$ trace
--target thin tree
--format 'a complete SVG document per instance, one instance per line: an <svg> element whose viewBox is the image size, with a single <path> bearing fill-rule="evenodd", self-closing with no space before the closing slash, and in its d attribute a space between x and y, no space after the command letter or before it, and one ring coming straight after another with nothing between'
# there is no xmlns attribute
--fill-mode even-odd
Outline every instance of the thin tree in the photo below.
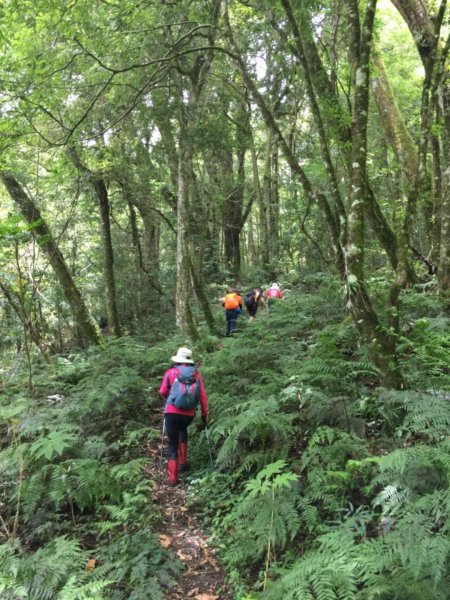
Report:
<svg viewBox="0 0 450 600"><path fill-rule="evenodd" d="M65 261L64 257L47 224L43 218L39 209L17 180L10 172L0 171L0 177L12 199L18 207L28 224L33 224L32 234L46 255L52 267L56 277L63 290L66 299L70 306L77 328L81 334L82 342L86 344L101 344L101 337L99 329L89 312L82 296L74 281Z"/></svg>

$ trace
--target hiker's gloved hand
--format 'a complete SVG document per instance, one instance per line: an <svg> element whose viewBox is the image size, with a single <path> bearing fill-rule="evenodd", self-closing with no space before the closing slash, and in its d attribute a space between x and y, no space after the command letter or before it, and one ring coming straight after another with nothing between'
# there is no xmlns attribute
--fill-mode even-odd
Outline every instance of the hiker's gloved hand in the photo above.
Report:
<svg viewBox="0 0 450 600"><path fill-rule="evenodd" d="M202 415L201 419L202 421L203 427L206 428L207 426L207 416Z"/></svg>
<svg viewBox="0 0 450 600"><path fill-rule="evenodd" d="M207 417L202 415L201 418L201 423L198 423L197 427L197 431L203 431L207 426Z"/></svg>

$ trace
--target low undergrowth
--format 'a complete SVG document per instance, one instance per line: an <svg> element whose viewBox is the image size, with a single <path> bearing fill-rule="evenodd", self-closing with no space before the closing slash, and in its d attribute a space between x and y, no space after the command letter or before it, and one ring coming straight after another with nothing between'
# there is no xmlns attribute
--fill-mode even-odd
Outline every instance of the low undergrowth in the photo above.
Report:
<svg viewBox="0 0 450 600"><path fill-rule="evenodd" d="M199 513L226 567L236 599L387 600L445 599L448 587L449 425L450 417L449 320L439 299L411 289L403 293L398 357L408 387L402 391L385 390L349 320L341 313L337 282L306 282L301 293L295 289L267 315L261 310L253 323L241 317L236 337L221 339L205 333L193 349L204 377L210 404L209 432L191 429L189 455L195 468L189 476L189 507ZM174 336L152 347L131 337L108 341L103 348L59 358L52 366L36 366L30 387L28 374L17 375L0 399L0 596L6 600L163 599L181 567L175 556L161 546L155 531L161 517L150 496L151 481L144 476L144 445L149 436L161 435L148 425L162 407L156 392L171 355L187 341ZM215 460L211 469L209 449Z"/></svg>
<svg viewBox="0 0 450 600"><path fill-rule="evenodd" d="M405 290L402 305L402 337L398 340L399 360L408 388L400 392L380 388L378 376L353 328L326 291L291 296L288 302L280 303L267 318L262 313L253 324L241 323L241 333L210 358L204 372L211 382L212 430L216 454L216 471L192 481L191 502L203 515L214 534L238 598L297 599L325 600L378 598L406 600L445 599L448 587L449 444L447 435L450 419L449 321L443 304L437 297L427 298L427 316L417 308L424 305L422 291Z"/></svg>

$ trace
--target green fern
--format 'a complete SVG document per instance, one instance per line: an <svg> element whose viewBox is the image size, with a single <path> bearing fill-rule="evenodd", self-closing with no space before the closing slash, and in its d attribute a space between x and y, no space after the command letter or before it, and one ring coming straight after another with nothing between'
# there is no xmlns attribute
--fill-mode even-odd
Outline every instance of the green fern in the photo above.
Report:
<svg viewBox="0 0 450 600"><path fill-rule="evenodd" d="M218 425L214 429L213 434L215 441L224 440L217 458L218 464L225 465L236 464L243 456L247 457L244 463L248 469L250 459L253 455L253 462L257 464L259 457L255 452L249 454L252 448L257 447L260 454L276 448L278 452L282 454L286 451L290 441L290 427L294 416L286 413L280 413L280 405L275 397L262 398L255 399L235 404L226 411Z"/></svg>
<svg viewBox="0 0 450 600"><path fill-rule="evenodd" d="M295 504L296 493L292 486L297 477L294 473L285 472L286 464L283 460L268 465L253 479L246 483L245 489L236 505L225 519L224 526L231 526L236 529L233 539L227 551L227 560L232 565L242 563L254 562L266 555L265 579L267 579L270 563L275 552L285 546L288 541L293 539L299 529L300 521Z"/></svg>
<svg viewBox="0 0 450 600"><path fill-rule="evenodd" d="M28 452L33 460L37 460L40 458L45 458L50 461L54 455L61 455L66 449L71 447L78 442L78 438L73 432L74 428L70 426L66 426L57 430L54 430L44 436L40 436L37 440L29 445Z"/></svg>
<svg viewBox="0 0 450 600"><path fill-rule="evenodd" d="M20 597L29 600L46 600L57 598L64 600L69 600L74 590L78 587L82 590L86 600L91 596L88 594L97 593L96 600L107 599L101 592L112 580L101 580L99 572L88 573L85 568L89 557L88 553L82 550L77 540L64 537L57 537L50 543L34 552L24 555L0 545L0 570L4 574L0 584L0 589L5 600L15 600Z"/></svg>

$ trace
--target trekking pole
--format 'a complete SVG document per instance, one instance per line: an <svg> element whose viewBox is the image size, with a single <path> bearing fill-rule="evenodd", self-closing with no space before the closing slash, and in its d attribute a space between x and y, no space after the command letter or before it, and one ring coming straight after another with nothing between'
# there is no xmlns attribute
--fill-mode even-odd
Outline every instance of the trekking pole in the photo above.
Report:
<svg viewBox="0 0 450 600"><path fill-rule="evenodd" d="M205 432L207 443L211 468L214 469L212 455L211 451L211 447L209 435L207 426L205 424Z"/></svg>
<svg viewBox="0 0 450 600"><path fill-rule="evenodd" d="M162 428L161 443L160 458L159 465L157 482L159 487L161 480L162 467L163 459L163 450L165 431L165 419L163 415L163 423Z"/></svg>

